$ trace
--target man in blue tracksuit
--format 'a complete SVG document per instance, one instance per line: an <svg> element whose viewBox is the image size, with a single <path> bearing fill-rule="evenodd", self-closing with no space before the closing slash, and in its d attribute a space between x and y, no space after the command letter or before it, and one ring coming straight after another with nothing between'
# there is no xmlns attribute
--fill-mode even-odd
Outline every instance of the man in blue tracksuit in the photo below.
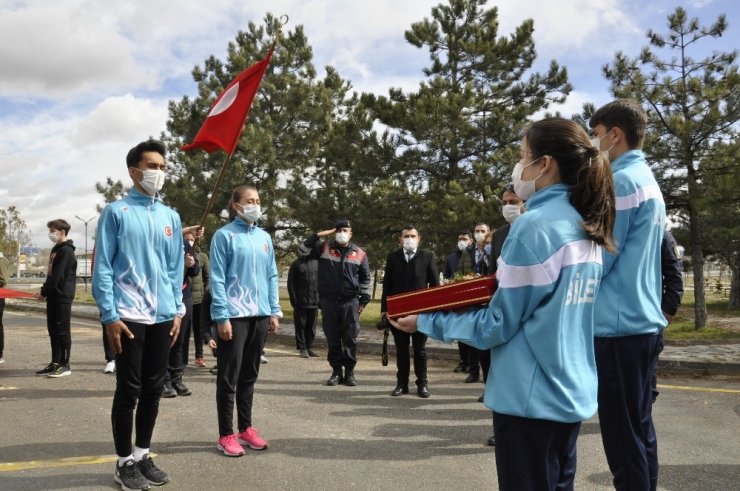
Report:
<svg viewBox="0 0 740 491"><path fill-rule="evenodd" d="M599 418L605 453L618 490L653 490L657 488L658 470L657 440L652 419L652 391L651 382L655 372L659 347L659 334L668 323L661 310L661 246L665 225L665 206L661 192L641 150L646 130L647 116L638 102L629 100L615 100L596 111L590 120L595 145L608 154L612 162L617 210L614 235L617 250L615 254L604 253L604 275L600 292L596 299L595 320L595 349L599 380Z"/></svg>
<svg viewBox="0 0 740 491"><path fill-rule="evenodd" d="M177 336L185 307L182 302L182 290L184 263L182 226L179 215L161 202L158 192L164 183L165 147L160 141L148 140L129 150L126 161L134 186L126 197L106 206L99 219L93 274L93 293L111 345L116 352L116 386L111 413L112 427L118 461L113 479L125 489L149 489L149 484L160 485L169 480L168 475L156 467L149 456L149 448L164 382L170 348ZM135 411L136 439L133 451L131 445Z"/></svg>

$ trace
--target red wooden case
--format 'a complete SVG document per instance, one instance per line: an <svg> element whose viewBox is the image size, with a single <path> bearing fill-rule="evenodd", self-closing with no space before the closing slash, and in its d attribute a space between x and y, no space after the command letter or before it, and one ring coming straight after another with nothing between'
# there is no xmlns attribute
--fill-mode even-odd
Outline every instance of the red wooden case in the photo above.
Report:
<svg viewBox="0 0 740 491"><path fill-rule="evenodd" d="M395 318L427 312L455 310L469 306L488 303L496 289L495 274L482 276L471 280L465 280L429 288L393 295L387 297L387 313L390 318Z"/></svg>

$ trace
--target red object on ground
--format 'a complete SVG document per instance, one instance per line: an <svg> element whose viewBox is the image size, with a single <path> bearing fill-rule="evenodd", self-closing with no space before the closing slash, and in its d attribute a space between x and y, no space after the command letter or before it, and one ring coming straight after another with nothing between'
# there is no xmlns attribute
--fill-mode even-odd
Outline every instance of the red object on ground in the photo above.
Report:
<svg viewBox="0 0 740 491"><path fill-rule="evenodd" d="M387 313L390 318L395 318L427 312L455 310L469 306L485 304L489 302L497 287L495 274L482 276L474 279L459 281L435 287L408 292L387 297Z"/></svg>
<svg viewBox="0 0 740 491"><path fill-rule="evenodd" d="M0 297L5 299L10 298L34 298L34 294L26 292L10 289L4 288L0 288Z"/></svg>

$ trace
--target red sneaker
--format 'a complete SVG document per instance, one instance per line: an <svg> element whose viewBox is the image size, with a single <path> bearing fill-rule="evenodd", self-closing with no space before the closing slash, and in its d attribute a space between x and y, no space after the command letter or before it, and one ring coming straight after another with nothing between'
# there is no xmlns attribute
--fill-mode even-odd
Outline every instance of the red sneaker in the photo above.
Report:
<svg viewBox="0 0 740 491"><path fill-rule="evenodd" d="M243 447L237 442L236 435L232 434L219 438L217 446L218 450L222 451L226 456L235 457L239 457L245 454Z"/></svg>
<svg viewBox="0 0 740 491"><path fill-rule="evenodd" d="M261 450L267 448L268 443L260 436L255 428L250 426L243 431L237 434L236 438L238 442L243 445L247 445L251 448L257 450Z"/></svg>

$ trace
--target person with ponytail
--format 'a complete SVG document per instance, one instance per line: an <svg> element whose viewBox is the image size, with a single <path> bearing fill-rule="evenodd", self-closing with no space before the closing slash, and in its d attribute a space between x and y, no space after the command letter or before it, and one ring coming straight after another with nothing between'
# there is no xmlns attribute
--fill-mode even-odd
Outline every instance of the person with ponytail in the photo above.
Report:
<svg viewBox="0 0 740 491"><path fill-rule="evenodd" d="M252 424L252 406L254 390L260 367L260 358L268 332L277 332L282 313L278 297L278 274L273 244L270 235L255 224L262 215L258 191L253 186L240 186L233 191L228 210L231 222L218 230L212 238L210 253L211 264L210 279L212 299L210 310L212 319L217 324L218 367L216 393L219 433L218 449L228 456L238 457L244 454L243 444L258 451L267 448L267 443ZM233 414L235 395L237 408L238 432L233 431Z"/></svg>
<svg viewBox="0 0 740 491"><path fill-rule="evenodd" d="M602 275L602 249L613 250L612 232L615 214L613 181L606 156L593 147L585 130L573 121L559 118L548 118L532 124L526 131L521 146L521 158L512 175L517 196L527 202L527 211L513 223L503 249L497 271L498 288L487 307L467 311L422 314L393 320L394 326L407 332L420 331L433 338L447 342L458 340L481 349L491 349L491 370L485 390L485 405L494 411L495 452L499 490L573 489L576 466L576 441L582 421L592 418L597 409L597 377L594 353L594 299L597 295Z"/></svg>

